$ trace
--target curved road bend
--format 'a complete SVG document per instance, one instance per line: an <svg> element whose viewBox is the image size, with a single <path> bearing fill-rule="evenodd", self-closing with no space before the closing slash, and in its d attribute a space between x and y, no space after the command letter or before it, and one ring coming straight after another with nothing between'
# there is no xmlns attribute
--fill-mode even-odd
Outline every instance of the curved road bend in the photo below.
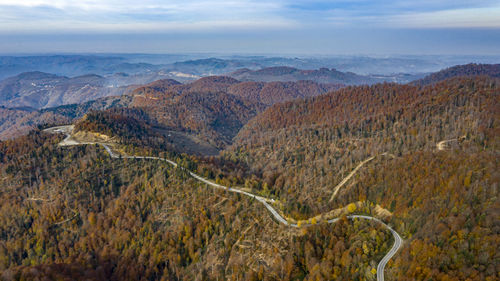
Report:
<svg viewBox="0 0 500 281"><path fill-rule="evenodd" d="M273 216L276 220L283 224L291 227L298 228L299 226L294 223L290 223L277 212L267 201L274 202L274 200L263 197L241 190L228 187L214 183L192 172L187 170L192 177L204 183L213 187L231 192L243 194L251 198L253 198L262 203ZM395 240L393 245L389 252L382 258L377 267L377 281L384 281L384 270L387 263L396 253L402 245L403 240L399 234L393 229L382 221L374 217L362 215L350 215L346 218L353 219L364 219L374 221L381 224L391 232ZM176 163L168 159L150 156L135 156L121 155L114 153L108 145L103 143L98 143L102 145L109 155L113 158L142 159L148 159L164 161L175 167L179 166ZM68 126L61 126L45 129L44 131L52 133L65 133L67 136L64 141L69 140L72 129ZM325 222L329 223L336 223L340 218L335 218ZM303 224L299 227L308 227L313 224ZM84 144L75 142L75 145Z"/></svg>

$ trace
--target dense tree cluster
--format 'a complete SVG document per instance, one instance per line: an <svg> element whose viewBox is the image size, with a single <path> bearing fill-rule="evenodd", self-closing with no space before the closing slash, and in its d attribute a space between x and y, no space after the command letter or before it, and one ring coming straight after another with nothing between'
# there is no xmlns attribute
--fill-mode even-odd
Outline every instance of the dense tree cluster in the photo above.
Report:
<svg viewBox="0 0 500 281"><path fill-rule="evenodd" d="M134 93L134 100L130 106L144 109L159 125L168 128L188 132L214 145L219 148L223 148L229 144L244 124L268 106L277 102L319 95L339 87L338 85L319 84L311 81L261 83L257 82L241 82L229 77L217 76L203 78L188 84L179 84L169 80L160 80L137 89Z"/></svg>
<svg viewBox="0 0 500 281"><path fill-rule="evenodd" d="M283 202L283 211L294 217L308 217L358 201L375 202L392 213L390 223L408 240L388 276L398 280L496 280L499 275L498 257L500 225L498 221L500 203L497 186L500 181L499 167L500 89L498 79L477 78L456 78L423 88L390 84L383 84L367 87L351 87L316 98L275 105L251 121L239 134L234 145L223 153L226 159L247 165L257 175L262 175L268 193ZM334 187L361 162L373 156L377 156L360 169L357 174L341 188L338 196L330 200ZM442 140L448 140L440 150L436 145Z"/></svg>
<svg viewBox="0 0 500 281"><path fill-rule="evenodd" d="M261 174L272 194L287 203L284 210L297 216L301 214L308 216L324 212L337 206L328 201L335 186L362 161L373 156L377 156L365 167L373 168L394 158L421 150L436 150L436 144L442 140L455 139L450 145L456 145L460 142L473 143L474 147L497 148L500 142L498 134L499 123L498 110L500 88L497 80L486 78L468 79L456 78L436 85L423 88L392 84L382 84L347 88L319 97L274 105L252 120L240 131L233 145L223 153L226 159L248 165L257 175Z"/></svg>
<svg viewBox="0 0 500 281"><path fill-rule="evenodd" d="M395 257L395 262L390 272L394 280L497 280L500 272L499 255L500 235L500 199L498 190L500 158L498 152L486 151L478 151L465 145L452 151L428 152L417 152L386 162L378 163L375 167L363 170L357 181L350 189L339 196L338 201L344 204L360 198L379 203L392 211L393 217L391 222L402 235L407 238L405 247Z"/></svg>
<svg viewBox="0 0 500 281"><path fill-rule="evenodd" d="M151 126L147 115L143 110L132 108L114 108L104 111L91 111L75 124L75 131L86 131L97 132L111 136L116 136L121 139L130 138L139 138L143 136L147 136L151 130Z"/></svg>
<svg viewBox="0 0 500 281"><path fill-rule="evenodd" d="M333 225L319 224L308 229L291 230L275 222L259 202L235 194L216 191L197 182L180 169L175 169L163 162L110 158L100 146L83 146L60 148L55 145L62 138L37 133L19 139L0 143L0 173L1 177L0 202L0 275L3 280L71 279L75 280L303 280L328 279L374 280L376 264L387 251L392 242L392 235L377 224L359 220L353 221L344 219Z"/></svg>

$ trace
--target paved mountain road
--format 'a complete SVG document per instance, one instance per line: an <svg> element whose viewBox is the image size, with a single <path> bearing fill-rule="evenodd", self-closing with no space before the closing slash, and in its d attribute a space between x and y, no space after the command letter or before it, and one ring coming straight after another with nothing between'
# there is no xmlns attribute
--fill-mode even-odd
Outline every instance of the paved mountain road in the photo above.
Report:
<svg viewBox="0 0 500 281"><path fill-rule="evenodd" d="M299 226L297 224L289 222L278 213L268 202L274 202L274 199L270 199L260 196L241 190L217 184L206 179L186 169L185 169L191 176L199 181L218 189L222 189L231 192L242 194L261 202L277 221L287 226L296 228L313 226L310 224L303 224ZM381 220L374 217L362 215L348 215L347 218L352 219L364 219L374 221L382 225L391 232L395 240L393 245L389 252L382 258L377 267L377 281L384 281L384 270L387 263L396 253L402 245L403 240L397 232ZM90 143L81 143L76 141L71 138L71 133L73 129L72 124L67 126L61 126L45 129L44 131L51 133L64 133L68 136L59 144L62 146L86 144ZM151 156L134 156L122 155L115 153L106 143L100 143L112 158L145 159L164 161L177 168L178 164L168 159ZM326 223L333 223L338 222L339 218L327 220ZM363 161L363 164L373 159L373 157ZM348 177L352 176L352 172ZM358 168L363 165L358 165Z"/></svg>

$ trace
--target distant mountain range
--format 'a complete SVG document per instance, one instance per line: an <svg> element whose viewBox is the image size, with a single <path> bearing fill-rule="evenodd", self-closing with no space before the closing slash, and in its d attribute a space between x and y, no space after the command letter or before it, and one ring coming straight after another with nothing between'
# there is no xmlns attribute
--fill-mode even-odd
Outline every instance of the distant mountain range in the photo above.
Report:
<svg viewBox="0 0 500 281"><path fill-rule="evenodd" d="M105 54L93 55L83 54L81 55L42 55L20 56L0 56L0 80L25 72L40 71L70 77L79 76L93 73L107 78L117 73L140 77L157 76L163 76L141 83L147 83L155 80L170 78L181 81L194 80L203 76L220 75L229 73L245 68L256 70L270 67L283 66L311 70L323 68L334 68L341 72L352 72L360 75L384 77L389 81L405 83L410 81L399 77L405 74L419 75L436 71L450 66L472 62L479 62L500 63L500 56L481 57L477 56L389 56L385 57L349 56L290 57L262 56L223 56L212 54L185 54L167 55L129 54ZM395 76L400 80L394 80Z"/></svg>
<svg viewBox="0 0 500 281"><path fill-rule="evenodd" d="M89 74L71 78L54 74L36 71L23 73L7 78L0 82L0 105L8 107L30 107L38 109L58 106L66 104L79 103L107 96L116 96L128 93L139 85L149 83L153 81L175 78L181 81L188 82L196 79L200 76L187 73L197 73L204 68L203 65L209 64L211 68L220 68L225 71L229 68L243 66L241 64L212 59L173 64L178 66L183 65L175 71L157 71L137 74L117 73L106 76L102 76L95 74ZM387 81L405 82L413 77L408 75L399 77L373 77L341 72L334 69L322 68L318 70L302 70L290 67L270 67L257 70L251 70L247 68L240 69L227 75L241 81L250 82L286 82L309 81L325 84L335 84L335 86L330 85L322 90L316 89L321 92L338 88L340 84L350 85L371 84ZM254 88L254 93L248 93L255 96L255 89L263 90L263 95L268 95L266 103L270 104L276 102L282 101L291 97L305 97L309 94L302 92L312 90L303 88L308 82L300 82L302 89L297 88L296 84L273 84L273 87L282 87L291 91L281 98L265 93L270 91L270 87L263 88L263 84L250 84L240 85L233 90L245 95L244 87ZM199 86L203 88L204 78L187 87L176 86L177 89L184 91L186 87L192 90ZM185 69L186 65L192 65L192 69ZM228 87L216 89L226 91ZM215 86L209 83L208 87ZM217 87L222 86L218 82Z"/></svg>
<svg viewBox="0 0 500 281"><path fill-rule="evenodd" d="M349 72L341 72L334 69L322 68L318 70L302 70L291 67L282 66L280 67L271 67L258 70L242 69L231 73L228 75L242 81L258 81L262 82L281 81L291 81L308 80L320 83L333 83L353 85L366 84L371 84L385 81L384 79L368 77Z"/></svg>
<svg viewBox="0 0 500 281"><path fill-rule="evenodd" d="M115 87L107 85L107 81L104 77L96 75L87 75L70 78L41 72L27 72L4 80L0 82L0 105L8 107L29 107L38 109L58 106L66 104L80 103L107 96L114 96L121 95L128 92L135 87Z"/></svg>
<svg viewBox="0 0 500 281"><path fill-rule="evenodd" d="M280 81L284 82L289 81L309 80L320 83L339 83L351 85L368 84L372 84L385 81L390 82L406 83L424 76L422 73L414 74L397 73L395 74L359 75L348 71L344 72L334 69L323 68L306 70L287 65L273 66L274 63L266 62L272 66L265 64L261 64L251 60L246 61L232 60L226 60L213 58L208 59L194 60L176 63L168 67L171 74L177 73L192 74L200 77L210 75L224 75L232 77L242 81L250 81L263 82Z"/></svg>

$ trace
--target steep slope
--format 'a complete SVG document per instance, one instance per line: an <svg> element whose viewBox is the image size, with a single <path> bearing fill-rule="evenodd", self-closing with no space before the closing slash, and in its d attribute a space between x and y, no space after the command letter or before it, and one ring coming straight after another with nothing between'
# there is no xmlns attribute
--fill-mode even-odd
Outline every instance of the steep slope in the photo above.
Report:
<svg viewBox="0 0 500 281"><path fill-rule="evenodd" d="M437 83L444 80L454 77L461 76L478 76L483 75L498 78L500 78L500 64L478 64L472 63L470 64L462 65L458 65L444 69L438 72L429 75L421 79L415 81L410 84L417 85L427 85Z"/></svg>
<svg viewBox="0 0 500 281"><path fill-rule="evenodd" d="M0 105L8 107L20 107L45 108L68 104L80 103L107 96L117 96L126 93L135 87L107 87L107 80L103 77L96 75L87 75L71 78L40 72L29 72L20 74L16 76L8 78L0 82Z"/></svg>
<svg viewBox="0 0 500 281"><path fill-rule="evenodd" d="M500 179L498 175L500 138L500 81L492 77L453 78L427 87L390 84L347 88L322 96L274 105L252 120L241 130L232 146L223 153L226 159L247 165L256 176L262 178L264 182L260 187L263 193L269 194L281 203L283 211L295 217L308 217L358 201L379 204L389 212L391 224L406 238L402 256L396 256L395 266L386 273L389 280L437 280L441 279L476 280L495 279L497 252L488 247L498 243L500 226L495 218L500 214L500 200L495 187ZM435 147L441 140L451 140L445 150ZM343 182L335 196L333 190Z"/></svg>
<svg viewBox="0 0 500 281"><path fill-rule="evenodd" d="M343 175L360 162L372 156L386 152L396 155L402 155L418 149L434 149L436 143L442 140L456 138L466 135L492 146L496 144L495 130L483 129L497 116L496 107L498 103L498 81L484 78L475 80L458 78L421 89L409 85L381 84L372 86L350 87L325 95L313 98L274 105L248 123L239 133L229 154L237 153L232 158L248 158L254 168L265 173L269 183L273 184L278 181L277 195L286 196L281 188L292 189L295 199L310 201L305 205L316 206L314 196L325 197L331 182L339 182ZM329 172L329 167L343 167L335 173ZM320 165L305 165L317 161ZM307 198L299 195L304 192L308 194Z"/></svg>
<svg viewBox="0 0 500 281"><path fill-rule="evenodd" d="M318 70L303 70L291 67L280 66L278 67L269 67L258 70L242 69L229 74L228 75L242 81L253 81L264 82L279 81L286 82L293 81L308 80L320 83L345 84L349 85L370 84L385 81L383 80L360 75L350 72L340 72L335 69L321 68Z"/></svg>
<svg viewBox="0 0 500 281"><path fill-rule="evenodd" d="M206 147L208 155L218 154L218 150L230 143L232 139L246 122L263 109L263 105L247 101L231 94L221 93L189 93L178 95L172 95L161 93L156 94L136 95L127 107L119 108L110 108L110 110L89 112L84 120L79 121L79 129L102 133L106 134L116 124L117 120L128 120L132 123L142 124L123 132L124 137L128 135L129 139L155 138L160 134L171 143L180 145L185 148L185 152L191 152L195 151L206 154L192 146ZM148 132L139 130L142 126L151 128Z"/></svg>

